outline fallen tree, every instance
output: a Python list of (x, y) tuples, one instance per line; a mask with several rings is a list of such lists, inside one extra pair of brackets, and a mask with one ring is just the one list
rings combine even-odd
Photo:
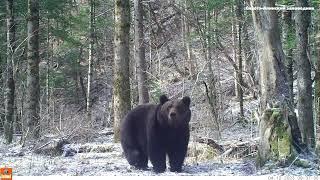
[(255, 156), (257, 153), (257, 149), (258, 139), (259, 138), (248, 141), (239, 141), (233, 142), (235, 141), (230, 142), (226, 142), (223, 144), (218, 144), (217, 142), (210, 138), (201, 137), (197, 137), (196, 140), (196, 142), (201, 143), (203, 143), (215, 149), (220, 153), (219, 157), (229, 157), (240, 158), (250, 156)]

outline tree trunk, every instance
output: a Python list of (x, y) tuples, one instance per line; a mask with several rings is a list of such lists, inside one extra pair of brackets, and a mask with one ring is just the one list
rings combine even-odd
[(130, 51), (129, 47), (130, 25), (130, 0), (115, 0), (115, 27), (114, 44), (115, 42), (114, 51), (115, 56), (114, 59), (114, 84), (113, 88), (114, 104), (114, 141), (117, 142), (120, 140), (120, 127), (121, 121), (127, 113), (131, 108), (130, 86), (129, 69), (129, 64), (130, 58), (129, 60)]
[[(1, 90), (0, 92), (3, 98), (4, 97), (5, 97), (4, 87), (5, 77), (4, 73), (5, 73), (2, 66), (0, 66), (0, 83), (1, 87), (0, 85)], [(0, 116), (0, 128), (3, 128), (4, 127), (5, 117), (4, 113), (1, 113)], [(0, 107), (3, 109), (5, 109), (4, 99), (1, 99)], [(3, 64), (4, 62), (4, 58), (1, 54), (0, 56), (0, 63)]]
[[(296, 25), (297, 47), (297, 73), (298, 99), (297, 97), (298, 105), (298, 119), (300, 130), (301, 128), (303, 142), (310, 148), (313, 149), (315, 148), (315, 123), (313, 117), (312, 88), (311, 71), (311, 67), (310, 60), (307, 55), (308, 41), (308, 29), (310, 22), (311, 18), (310, 11), (297, 11)], [(296, 7), (308, 7), (308, 0), (296, 0)]]
[(295, 36), (292, 15), (292, 11), (284, 11), (282, 12), (283, 22), (284, 20), (283, 29), (283, 36), (284, 48), (284, 52), (286, 56), (285, 64), (288, 76), (288, 81), (290, 93), (290, 99), (291, 103), (294, 103), (293, 84), (294, 79), (293, 78), (293, 58), (294, 40)]
[[(252, 11), (252, 15), (253, 19), (258, 43), (260, 64), (260, 75), (261, 97), (260, 107), (264, 115), (259, 125), (260, 142), (258, 148), (258, 157), (261, 166), (268, 160), (282, 161), (283, 157), (286, 159), (294, 152), (292, 148), (294, 146), (298, 152), (301, 152), (302, 145), (300, 133), (295, 117), (293, 106), (290, 102), (290, 93), (284, 64), (285, 58), (282, 47), (278, 25), (277, 11), (260, 10), (262, 11)], [(251, 7), (275, 7), (275, 0), (251, 0)]]
[(90, 0), (90, 21), (89, 28), (90, 32), (89, 39), (90, 43), (89, 44), (89, 50), (88, 65), (88, 69), (87, 90), (87, 94), (86, 98), (87, 98), (86, 102), (87, 120), (89, 123), (91, 120), (91, 99), (90, 101), (91, 96), (90, 92), (92, 80), (93, 57), (94, 36), (94, 15), (95, 17), (94, 10), (94, 5), (95, 1), (94, 0)]
[[(206, 91), (206, 95), (210, 106), (212, 118), (218, 134), (217, 139), (221, 139), (222, 135), (221, 134), (221, 123), (219, 117), (219, 104), (218, 99), (219, 101), (216, 85), (217, 81), (213, 70), (212, 63), (212, 38), (210, 35), (210, 33), (212, 29), (211, 19), (215, 13), (213, 10), (212, 13), (207, 6), (205, 21), (204, 38), (203, 36), (204, 43), (203, 41), (205, 53), (205, 60), (207, 64), (208, 70), (208, 86), (204, 83)], [(207, 0), (207, 5), (208, 7), (209, 3), (209, 0)], [(216, 20), (218, 19), (213, 19)]]
[(51, 47), (50, 42), (50, 20), (48, 16), (47, 21), (47, 53), (46, 57), (47, 61), (46, 72), (46, 121), (48, 127), (50, 127), (50, 86), (49, 82), (50, 76), (50, 57), (51, 59), (50, 52), (51, 52), (50, 47)]
[(291, 143), (292, 141), (292, 136), (290, 132), (289, 123), (287, 119), (288, 113), (285, 108), (273, 108), (269, 109), (266, 109), (263, 114), (261, 120), (259, 124), (259, 131), (260, 141), (258, 147), (258, 165), (263, 166), (267, 160), (271, 160), (285, 162), (287, 158), (289, 158), (293, 152)]
[(138, 87), (139, 104), (149, 103), (149, 97), (147, 85), (146, 63), (145, 56), (144, 32), (143, 19), (143, 9), (142, 5), (141, 0), (134, 0), (134, 10), (135, 16), (134, 21), (134, 25), (135, 31), (134, 29), (135, 35), (134, 39), (135, 47), (135, 62), (137, 63)]
[(237, 80), (236, 86), (237, 84), (238, 98), (240, 109), (240, 120), (242, 121), (244, 120), (243, 97), (243, 82), (242, 69), (243, 71), (242, 62), (242, 36), (243, 18), (243, 1), (241, 0), (237, 0), (237, 8), (236, 13), (238, 25), (238, 30), (237, 28), (238, 34), (237, 32), (238, 38), (238, 49), (237, 53), (238, 65), (238, 71), (236, 72), (237, 78), (236, 82)]
[[(236, 65), (237, 59), (237, 48), (236, 44), (237, 40), (237, 33), (236, 22), (236, 18), (233, 14), (232, 19), (232, 23), (231, 27), (232, 33), (232, 38), (233, 54), (233, 61)], [(239, 97), (238, 92), (239, 92), (238, 89), (237, 74), (237, 70), (235, 70), (234, 75), (235, 76), (234, 81), (234, 85), (235, 89), (234, 93), (237, 98)], [(231, 9), (231, 13), (234, 14), (235, 14), (234, 6), (232, 5)]]
[[(247, 17), (245, 15), (245, 19), (243, 23), (243, 42), (244, 60), (243, 59), (244, 64), (245, 80), (244, 80), (247, 85), (252, 96), (252, 97), (256, 98), (257, 96), (254, 86), (256, 85), (255, 68), (255, 62), (254, 64), (255, 59), (253, 57), (253, 53), (251, 49), (252, 48), (253, 48), (250, 43), (248, 29), (248, 24), (251, 23)], [(246, 11), (244, 12), (249, 12), (247, 11)]]
[(28, 43), (27, 60), (28, 64), (27, 69), (27, 81), (26, 104), (26, 117), (28, 129), (27, 132), (29, 134), (25, 135), (29, 138), (39, 138), (40, 134), (40, 121), (39, 113), (40, 107), (39, 103), (40, 99), (39, 71), (39, 60), (40, 62), (39, 53), (39, 0), (28, 0)]
[(87, 99), (86, 90), (83, 78), (81, 71), (81, 63), (83, 52), (84, 50), (82, 46), (81, 46), (79, 50), (80, 51), (76, 66), (76, 73), (77, 79), (76, 77), (77, 86), (81, 86), (77, 88), (81, 91), (81, 97), (78, 97), (80, 102), (82, 102), (81, 105), (85, 104), (86, 107), (87, 103)]
[[(152, 12), (151, 6), (149, 1), (148, 5), (149, 6), (148, 15), (148, 27), (149, 25), (148, 32), (149, 38), (148, 42), (149, 50), (149, 66), (148, 70), (151, 70), (153, 69), (153, 64), (154, 62), (152, 58), (153, 58), (152, 55), (152, 24), (153, 24), (151, 16), (152, 16), (151, 10)], [(154, 71), (150, 71), (150, 74), (154, 75), (153, 72)]]
[[(190, 26), (188, 22), (188, 20), (186, 16), (185, 15), (181, 15), (183, 16), (183, 25), (184, 37), (184, 41), (186, 52), (186, 59), (189, 65), (189, 73), (191, 78), (193, 79), (196, 77), (197, 65), (197, 64), (193, 62), (192, 57), (192, 48), (190, 44), (191, 44)], [(189, 2), (186, 0), (182, 3), (184, 4), (183, 9), (184, 7), (184, 11), (187, 11), (188, 7), (187, 3)]]
[[(317, 77), (315, 80), (315, 102), (317, 104), (315, 104), (317, 112), (316, 110), (316, 117), (318, 125), (320, 126), (320, 79), (319, 75), (320, 77), (320, 71), (319, 73), (320, 67), (320, 58), (318, 54), (317, 60), (318, 58), (317, 63), (317, 70), (318, 68)], [(318, 53), (320, 53), (320, 50), (318, 50)], [(319, 41), (318, 44), (320, 45)], [(320, 47), (319, 45), (318, 48)]]
[[(262, 110), (266, 109), (268, 103), (271, 106), (289, 98), (289, 95), (287, 83), (287, 77), (283, 70), (285, 69), (284, 64), (285, 57), (283, 52), (282, 47), (278, 25), (278, 19), (277, 14), (273, 11), (264, 11), (253, 11), (253, 18), (257, 36), (258, 40), (260, 65), (261, 70), (260, 71), (261, 100), (261, 108)], [(259, 6), (274, 7), (274, 0), (252, 0), (253, 7)]]
[(316, 68), (315, 85), (315, 98), (316, 116), (315, 116), (317, 120), (318, 125), (320, 126), (320, 27), (319, 25), (317, 26), (316, 41), (317, 46), (316, 44), (317, 50), (316, 48), (317, 53)]
[(14, 1), (12, 0), (7, 0), (7, 55), (6, 76), (5, 97), (5, 119), (4, 128), (6, 143), (12, 143), (13, 131), (14, 109), (15, 88), (15, 84), (13, 74), (13, 67), (14, 53), (16, 48), (15, 45), (15, 33), (14, 10)]

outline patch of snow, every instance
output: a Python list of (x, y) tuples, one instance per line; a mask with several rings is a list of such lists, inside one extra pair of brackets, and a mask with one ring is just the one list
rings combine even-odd
[[(319, 170), (315, 168), (302, 168), (294, 166), (284, 168), (272, 167), (267, 167), (261, 170), (257, 170), (253, 159), (233, 159), (229, 158), (221, 159), (214, 159), (196, 162), (190, 160), (190, 156), (186, 158), (186, 162), (182, 173), (174, 173), (167, 170), (166, 172), (159, 174), (154, 173), (151, 169), (152, 166), (149, 161), (149, 170), (140, 170), (130, 167), (123, 155), (121, 147), (119, 143), (112, 143), (112, 135), (98, 138), (100, 140), (89, 143), (81, 144), (70, 144), (69, 146), (73, 148), (88, 147), (92, 149), (99, 147), (106, 147), (110, 150), (103, 153), (95, 152), (76, 153), (74, 156), (68, 157), (59, 156), (55, 157), (28, 153), (22, 156), (16, 154), (21, 151), (22, 147), (17, 144), (6, 149), (7, 145), (1, 144), (0, 147), (0, 161), (2, 166), (11, 166), (14, 170), (14, 175), (27, 176), (69, 175), (78, 176), (91, 176), (89, 175), (103, 176), (107, 175), (112, 176), (116, 175), (135, 176), (153, 176), (157, 175), (172, 176), (194, 176), (192, 175), (200, 176), (204, 175), (209, 176), (226, 176), (235, 175), (239, 176), (264, 175), (279, 175), (283, 174), (298, 175), (319, 175)], [(100, 143), (101, 139), (104, 139), (105, 144)]]

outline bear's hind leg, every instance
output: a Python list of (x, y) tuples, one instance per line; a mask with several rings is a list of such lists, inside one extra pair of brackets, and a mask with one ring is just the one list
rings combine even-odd
[(139, 159), (139, 161), (137, 165), (136, 167), (135, 165), (136, 168), (146, 170), (148, 167), (148, 158), (147, 154), (146, 154), (142, 152), (141, 152), (138, 159)]

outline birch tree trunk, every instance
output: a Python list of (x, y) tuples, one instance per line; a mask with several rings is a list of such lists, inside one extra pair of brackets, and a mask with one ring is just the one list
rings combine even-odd
[(115, 27), (114, 44), (115, 42), (114, 51), (115, 56), (114, 59), (114, 84), (113, 88), (114, 110), (114, 141), (117, 142), (120, 140), (120, 127), (121, 121), (127, 113), (131, 108), (130, 86), (129, 69), (129, 65), (130, 57), (129, 59), (130, 52), (129, 48), (130, 24), (130, 0), (115, 0)]
[[(310, 11), (297, 11), (296, 22), (297, 51), (297, 63), (298, 99), (297, 97), (298, 105), (298, 119), (300, 130), (301, 128), (303, 142), (310, 148), (313, 149), (315, 148), (315, 123), (313, 117), (313, 109), (312, 88), (311, 71), (311, 67), (310, 60), (307, 54), (308, 44), (308, 28), (310, 23), (311, 17)], [(308, 7), (308, 0), (296, 0), (296, 7)]]
[(28, 0), (28, 23), (27, 27), (28, 31), (28, 43), (27, 60), (28, 64), (27, 69), (27, 80), (26, 103), (26, 117), (28, 130), (27, 131), (27, 138), (39, 138), (40, 134), (40, 119), (39, 115), (40, 107), (39, 100), (40, 102), (40, 96), (39, 73), (39, 60), (40, 62), (39, 53), (39, 0)]
[(89, 40), (90, 41), (89, 46), (88, 66), (87, 92), (86, 101), (87, 119), (88, 122), (92, 121), (91, 120), (91, 99), (90, 101), (91, 96), (90, 92), (92, 80), (92, 73), (93, 63), (93, 59), (94, 53), (93, 55), (94, 37), (94, 15), (95, 17), (94, 9), (94, 5), (95, 1), (94, 0), (90, 0), (90, 22), (89, 27), (90, 31)]
[(135, 31), (134, 29), (135, 35), (134, 39), (135, 47), (135, 62), (137, 63), (138, 87), (139, 104), (149, 103), (149, 95), (147, 85), (146, 63), (145, 56), (144, 32), (143, 17), (143, 9), (142, 5), (141, 0), (134, 0), (134, 12), (135, 16), (134, 21), (134, 25)]
[(6, 75), (5, 97), (5, 119), (4, 128), (6, 143), (12, 143), (13, 131), (14, 109), (15, 88), (15, 84), (13, 74), (13, 65), (15, 46), (15, 32), (14, 9), (14, 1), (12, 0), (7, 0), (7, 6), (6, 4), (7, 14), (7, 54)]

